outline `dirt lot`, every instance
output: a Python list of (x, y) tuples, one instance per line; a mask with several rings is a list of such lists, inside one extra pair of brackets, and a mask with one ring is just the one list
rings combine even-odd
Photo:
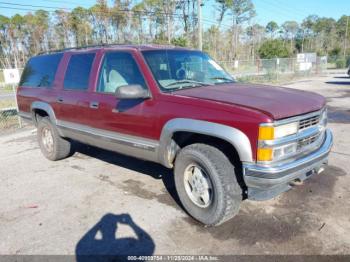
[(337, 254), (350, 254), (350, 172), (350, 78), (329, 76), (290, 83), (288, 87), (314, 91), (327, 96), (330, 110), (330, 126), (334, 133), (335, 141), (327, 170), (322, 174), (314, 177), (302, 185), (272, 200), (263, 202), (245, 201), (242, 205), (240, 214), (232, 220), (216, 228), (204, 228), (188, 217), (178, 204), (170, 171), (159, 165), (80, 145), (77, 152), (73, 157), (57, 162), (50, 162), (41, 155), (36, 142), (36, 134), (34, 128), (27, 128), (11, 134), (0, 135), (0, 254), (79, 254), (89, 252), (106, 252), (112, 254), (118, 254), (139, 251), (144, 254)]

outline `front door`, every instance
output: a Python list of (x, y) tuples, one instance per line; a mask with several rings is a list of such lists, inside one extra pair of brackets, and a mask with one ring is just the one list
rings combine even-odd
[(143, 139), (154, 139), (154, 126), (156, 121), (154, 101), (152, 98), (146, 99), (117, 99), (115, 96), (116, 89), (121, 86), (137, 84), (146, 89), (148, 88), (143, 76), (131, 52), (125, 51), (111, 51), (105, 53), (101, 63), (98, 79), (96, 86), (95, 91), (90, 94), (90, 115), (93, 120), (91, 124), (94, 128), (104, 131), (109, 131), (113, 132), (117, 135), (125, 136), (132, 136)]

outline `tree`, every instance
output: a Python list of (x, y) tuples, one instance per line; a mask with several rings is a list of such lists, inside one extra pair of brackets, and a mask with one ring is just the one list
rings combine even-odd
[(56, 37), (56, 39), (55, 48), (58, 49), (70, 46), (70, 39), (69, 34), (70, 28), (69, 17), (69, 13), (63, 10), (56, 10), (55, 13), (55, 20), (54, 29)]
[(194, 43), (195, 38), (195, 33), (194, 33), (198, 23), (196, 15), (195, 15), (197, 3), (196, 0), (181, 0), (177, 2), (176, 6), (176, 10), (178, 10), (181, 14), (180, 19), (180, 23), (182, 23), (183, 27), (184, 34), (189, 43)]
[(285, 46), (281, 40), (277, 39), (272, 39), (274, 40), (268, 40), (264, 42), (261, 46), (258, 51), (260, 58), (264, 59), (281, 58), (285, 58), (290, 56), (290, 52), (289, 51)]
[(273, 38), (275, 33), (278, 29), (279, 28), (278, 24), (274, 21), (270, 21), (266, 26), (265, 28), (266, 32), (266, 33), (270, 34), (270, 38)]
[(217, 9), (219, 12), (218, 23), (218, 28), (222, 27), (221, 26), (221, 24), (227, 11), (229, 10), (231, 3), (231, 1), (219, 0), (215, 0), (218, 6), (217, 5)]
[[(102, 43), (147, 43), (172, 44), (192, 47), (196, 46), (198, 21), (197, 12), (197, 0), (141, 0), (137, 1), (127, 0), (95, 0), (95, 4), (89, 8), (77, 7), (69, 11), (65, 9), (60, 9), (48, 11), (43, 10), (31, 11), (24, 15), (15, 15), (8, 17), (0, 15), (0, 66), (5, 67), (22, 67), (29, 57), (46, 50)], [(219, 61), (227, 61), (235, 59), (255, 59), (257, 54), (263, 57), (270, 57), (291, 55), (293, 51), (304, 52), (316, 52), (320, 55), (344, 55), (349, 54), (350, 40), (350, 16), (344, 15), (336, 22), (333, 18), (310, 15), (305, 18), (300, 26), (294, 21), (286, 21), (280, 28), (275, 21), (271, 21), (264, 27), (251, 21), (256, 12), (252, 0), (214, 0), (211, 5), (207, 0), (205, 8), (215, 7), (219, 12), (217, 19), (218, 23), (206, 18), (202, 19), (205, 24), (203, 35), (203, 49)], [(278, 42), (270, 41), (278, 38)]]
[(250, 41), (251, 50), (250, 51), (250, 56), (251, 56), (253, 60), (255, 60), (256, 50), (257, 45), (260, 43), (265, 36), (265, 27), (262, 26), (258, 24), (254, 24), (254, 25), (248, 27), (246, 31), (247, 31), (247, 36), (249, 37)]
[(87, 45), (91, 42), (91, 31), (92, 33), (91, 27), (88, 20), (88, 14), (89, 16), (88, 10), (82, 7), (76, 7), (69, 13), (68, 18), (68, 24), (74, 36), (76, 46)]
[(290, 42), (290, 51), (293, 52), (294, 50), (293, 45), (296, 35), (298, 31), (299, 27), (298, 23), (294, 21), (286, 21), (282, 26), (283, 29), (285, 34), (285, 39), (289, 40)]
[(89, 9), (89, 13), (91, 14), (93, 26), (95, 30), (95, 32), (98, 42), (103, 43), (108, 43), (111, 38), (110, 34), (108, 33), (110, 32), (109, 28), (111, 16), (111, 13), (106, 0), (97, 0), (97, 3)]
[(255, 16), (255, 8), (251, 0), (220, 0), (216, 2), (220, 4), (221, 11), (219, 21), (223, 21), (222, 20), (224, 16), (227, 11), (230, 11), (231, 18), (232, 24), (232, 30), (231, 51), (232, 49), (231, 55), (231, 59), (237, 59), (238, 53), (237, 53), (239, 42), (239, 35), (242, 24), (248, 21)]
[(334, 45), (336, 37), (336, 21), (332, 18), (328, 18), (322, 17), (324, 18), (318, 18), (315, 23), (313, 29), (313, 30), (316, 34), (316, 44), (315, 48), (318, 53), (323, 54), (328, 54), (328, 53), (333, 45)]
[(343, 39), (343, 52), (344, 56), (346, 55), (350, 41), (350, 16), (343, 15), (336, 23), (336, 28), (337, 34), (339, 37), (339, 38)]

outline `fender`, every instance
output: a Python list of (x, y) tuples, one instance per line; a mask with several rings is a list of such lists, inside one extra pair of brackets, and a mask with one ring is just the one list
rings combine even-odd
[(176, 119), (169, 120), (164, 126), (162, 130), (160, 139), (159, 156), (159, 162), (167, 167), (171, 168), (172, 166), (171, 154), (176, 150), (176, 146), (172, 140), (173, 134), (178, 131), (191, 132), (216, 137), (224, 140), (228, 142), (234, 146), (237, 151), (242, 162), (253, 162), (252, 151), (250, 141), (246, 135), (241, 131), (235, 128), (228, 126), (216, 123), (205, 121), (192, 119), (180, 118), (174, 118)]
[(34, 110), (36, 109), (40, 109), (46, 112), (49, 116), (51, 122), (55, 124), (57, 124), (57, 120), (53, 109), (52, 108), (48, 103), (39, 101), (36, 101), (32, 103), (31, 108), (32, 117), (33, 121), (35, 121)]

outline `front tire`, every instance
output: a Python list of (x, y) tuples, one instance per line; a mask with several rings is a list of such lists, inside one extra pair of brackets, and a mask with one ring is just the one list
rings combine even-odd
[(221, 224), (235, 216), (238, 213), (242, 199), (242, 190), (237, 180), (235, 173), (235, 168), (225, 154), (215, 147), (204, 144), (193, 144), (183, 148), (178, 155), (175, 162), (175, 184), (181, 202), (186, 210), (191, 216), (205, 225), (212, 226)]
[(71, 142), (61, 137), (58, 133), (56, 126), (51, 123), (48, 117), (40, 118), (39, 124), (38, 122), (37, 137), (38, 141), (41, 151), (46, 158), (53, 161), (63, 159), (69, 156), (71, 152)]

